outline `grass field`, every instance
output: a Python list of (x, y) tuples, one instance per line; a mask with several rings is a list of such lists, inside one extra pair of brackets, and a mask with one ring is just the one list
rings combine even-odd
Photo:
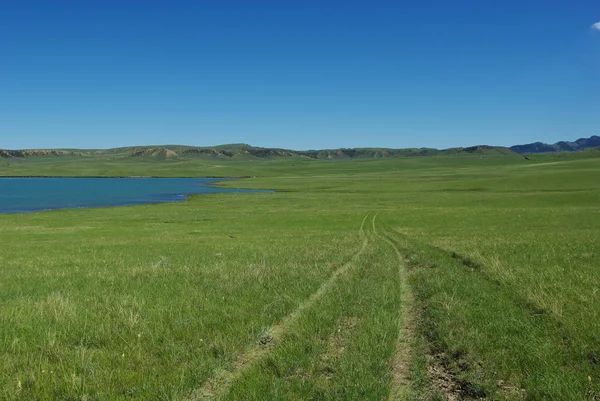
[(437, 399), (600, 400), (600, 159), (595, 151), (568, 155), (533, 155), (530, 160), (514, 156), (401, 158), (335, 161), (295, 159), (231, 161), (201, 159), (151, 160), (56, 158), (46, 157), (0, 162), (0, 175), (89, 175), (250, 176), (254, 178), (222, 182), (227, 186), (278, 190), (273, 193), (216, 194), (192, 197), (185, 203), (0, 215), (0, 399), (138, 400), (259, 399)]

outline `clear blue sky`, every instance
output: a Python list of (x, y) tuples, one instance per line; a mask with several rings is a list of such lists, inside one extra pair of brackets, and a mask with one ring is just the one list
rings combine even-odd
[(548, 142), (600, 134), (600, 31), (592, 25), (600, 21), (600, 1), (458, 0), (429, 1), (223, 0), (172, 1), (0, 0), (0, 148), (102, 148), (131, 145), (166, 144), (209, 145), (244, 142), (259, 146), (301, 149), (368, 146), (405, 147), (445, 147), (484, 144), (512, 145), (540, 140)]

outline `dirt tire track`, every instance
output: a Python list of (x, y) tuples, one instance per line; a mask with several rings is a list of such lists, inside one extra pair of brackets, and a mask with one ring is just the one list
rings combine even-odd
[[(275, 344), (294, 322), (300, 318), (304, 311), (310, 308), (331, 288), (338, 278), (349, 270), (368, 248), (370, 237), (365, 231), (365, 225), (372, 212), (368, 212), (363, 218), (357, 234), (362, 241), (361, 248), (351, 258), (351, 260), (344, 264), (333, 272), (325, 282), (313, 293), (296, 309), (286, 316), (278, 323), (270, 328), (269, 333), (272, 339), (267, 345), (256, 344), (241, 353), (237, 358), (233, 370), (221, 369), (211, 378), (206, 381), (201, 387), (194, 390), (188, 400), (202, 400), (215, 399), (226, 394), (235, 380), (241, 376), (247, 370), (274, 348)], [(372, 219), (372, 228), (376, 227), (374, 221), (377, 215), (375, 214)]]
[(398, 319), (398, 334), (391, 366), (392, 378), (388, 400), (409, 400), (411, 395), (410, 380), (411, 345), (413, 337), (413, 324), (412, 313), (414, 305), (412, 294), (409, 287), (406, 268), (403, 255), (395, 244), (390, 238), (391, 234), (387, 232), (380, 234), (377, 229), (376, 222), (377, 213), (372, 220), (372, 227), (374, 235), (382, 240), (392, 247), (398, 259), (398, 268), (401, 296), (401, 304)]

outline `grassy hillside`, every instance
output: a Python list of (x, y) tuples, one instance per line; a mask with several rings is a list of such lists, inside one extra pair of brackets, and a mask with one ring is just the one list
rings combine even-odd
[(440, 151), (427, 151), (418, 156), (388, 157), (358, 157), (314, 158), (297, 156), (257, 157), (250, 155), (235, 154), (231, 157), (206, 153), (187, 153), (182, 156), (167, 155), (167, 147), (160, 149), (153, 147), (115, 149), (97, 154), (92, 151), (88, 156), (39, 156), (0, 158), (0, 176), (34, 176), (57, 175), (80, 176), (163, 176), (167, 177), (180, 176), (200, 177), (205, 176), (238, 176), (283, 174), (309, 174), (315, 171), (336, 171), (340, 169), (361, 170), (364, 162), (368, 166), (381, 170), (397, 165), (412, 168), (440, 165), (453, 166), (486, 166), (516, 163), (533, 164), (553, 160), (594, 158), (598, 156), (598, 149), (593, 149), (571, 153), (567, 152), (524, 156), (513, 153), (507, 153), (500, 148), (477, 147)]
[(209, 147), (202, 147), (178, 145), (157, 145), (124, 147), (108, 149), (40, 149), (12, 150), (0, 149), (0, 159), (50, 157), (73, 157), (102, 158), (106, 157), (129, 158), (151, 158), (160, 160), (188, 158), (255, 159), (294, 158), (327, 159), (353, 159), (399, 157), (428, 156), (470, 156), (477, 155), (481, 157), (502, 155), (509, 156), (558, 152), (568, 152), (579, 151), (597, 147), (600, 143), (600, 137), (595, 136), (588, 138), (580, 138), (573, 142), (562, 141), (552, 145), (539, 142), (509, 147), (481, 145), (468, 147), (461, 147), (444, 149), (426, 148), (407, 148), (403, 149), (383, 148), (349, 148), (310, 150), (298, 150), (258, 147), (246, 144), (226, 144)]
[(99, 158), (111, 157), (116, 158), (148, 158), (161, 160), (170, 159), (188, 159), (193, 158), (241, 160), (287, 158), (332, 159), (351, 159), (417, 156), (464, 155), (517, 155), (513, 151), (507, 148), (488, 146), (477, 146), (466, 148), (453, 148), (441, 150), (428, 148), (412, 149), (366, 148), (312, 150), (301, 151), (285, 149), (256, 147), (245, 144), (230, 144), (211, 147), (194, 147), (178, 145), (127, 147), (102, 150), (58, 149), (44, 150), (6, 150), (0, 149), (0, 158), (8, 159), (23, 158), (56, 157)]
[(11, 400), (46, 399), (176, 399), (522, 399), (541, 400), (594, 399), (600, 396), (600, 274), (600, 159), (597, 152), (522, 156), (478, 154), (476, 148), (470, 155), (453, 156), (319, 160), (309, 158), (241, 159), (122, 157), (37, 157), (0, 160), (0, 175), (75, 175), (252, 176), (247, 180), (223, 181), (226, 186), (277, 189), (274, 193), (196, 195), (185, 203), (96, 209), (69, 210), (0, 216), (0, 398)]

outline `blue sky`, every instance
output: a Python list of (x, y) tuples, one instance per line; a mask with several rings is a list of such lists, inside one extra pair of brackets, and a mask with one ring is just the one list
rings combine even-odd
[(402, 147), (449, 147), (482, 144), (509, 145), (537, 141), (553, 142), (600, 134), (600, 29), (593, 26), (600, 21), (600, 1), (460, 1), (308, 1), (281, 0), (131, 1), (52, 1), (0, 0), (0, 148), (103, 148), (132, 145), (165, 144), (210, 145), (241, 142), (261, 146), (301, 149), (370, 146)]

